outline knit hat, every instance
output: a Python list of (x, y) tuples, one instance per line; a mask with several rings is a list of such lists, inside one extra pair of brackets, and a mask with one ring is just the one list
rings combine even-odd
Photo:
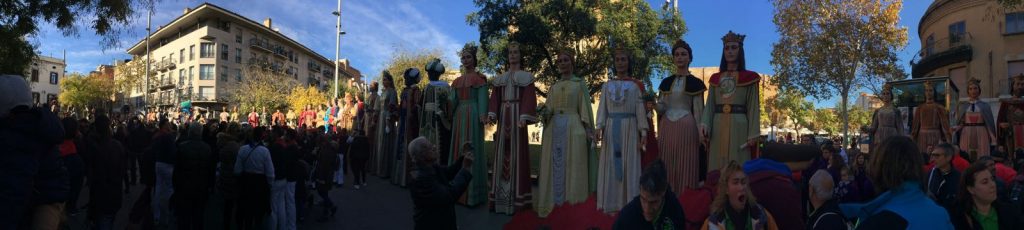
[(428, 62), (424, 68), (427, 72), (429, 74), (438, 74), (438, 75), (445, 72), (445, 66), (442, 64), (440, 59), (436, 58), (435, 57), (432, 61)]
[(5, 117), (9, 114), (12, 109), (21, 106), (31, 107), (32, 101), (31, 91), (28, 84), (23, 77), (15, 75), (0, 75), (0, 118)]
[(414, 85), (420, 82), (421, 78), (420, 72), (418, 69), (414, 68), (409, 68), (404, 72), (403, 76), (405, 80), (405, 85), (410, 86), (410, 85)]

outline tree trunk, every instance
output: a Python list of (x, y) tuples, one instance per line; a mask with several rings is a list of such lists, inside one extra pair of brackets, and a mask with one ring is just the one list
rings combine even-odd
[(842, 129), (843, 127), (843, 137), (841, 141), (841, 146), (845, 147), (847, 142), (849, 138), (849, 117), (848, 102), (849, 88), (842, 90), (841, 101), (841, 115), (843, 118)]

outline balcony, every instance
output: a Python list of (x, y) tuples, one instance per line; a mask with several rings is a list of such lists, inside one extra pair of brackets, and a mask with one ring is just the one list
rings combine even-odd
[(934, 41), (931, 45), (926, 45), (918, 52), (918, 56), (913, 59), (910, 63), (912, 67), (912, 77), (915, 78), (923, 77), (927, 74), (935, 70), (955, 63), (971, 61), (973, 57), (973, 50), (972, 46), (973, 38), (970, 33), (966, 33), (949, 37)]
[(322, 67), (320, 64), (312, 62), (309, 62), (308, 64), (308, 68), (313, 71), (316, 72), (321, 72)]
[(166, 89), (174, 88), (175, 86), (175, 82), (170, 78), (165, 78), (161, 80), (159, 80), (157, 85), (159, 89), (163, 90)]
[(255, 48), (255, 49), (264, 51), (269, 53), (273, 53), (272, 47), (269, 41), (270, 40), (264, 39), (252, 38), (249, 43), (251, 48)]
[(172, 60), (167, 59), (159, 61), (153, 63), (153, 69), (157, 70), (158, 71), (164, 71), (168, 70), (175, 69), (176, 66), (174, 61)]

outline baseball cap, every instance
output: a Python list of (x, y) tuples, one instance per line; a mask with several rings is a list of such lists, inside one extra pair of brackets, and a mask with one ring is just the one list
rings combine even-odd
[(31, 91), (27, 83), (23, 77), (15, 75), (0, 75), (0, 117), (5, 117), (9, 114), (11, 110), (17, 107), (22, 106), (30, 107), (32, 103)]

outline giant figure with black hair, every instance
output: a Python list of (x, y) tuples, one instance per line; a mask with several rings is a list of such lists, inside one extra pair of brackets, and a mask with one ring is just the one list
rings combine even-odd
[(760, 76), (756, 73), (745, 69), (743, 43), (746, 36), (730, 32), (722, 38), (723, 44), (723, 51), (720, 68), (720, 72), (712, 75), (709, 82), (710, 88), (706, 104), (707, 108), (701, 118), (700, 130), (705, 139), (709, 141), (708, 169), (715, 169), (723, 167), (726, 163), (731, 161), (744, 162), (750, 159), (756, 152), (758, 140), (760, 136), (759, 118), (760, 110), (758, 101)]

